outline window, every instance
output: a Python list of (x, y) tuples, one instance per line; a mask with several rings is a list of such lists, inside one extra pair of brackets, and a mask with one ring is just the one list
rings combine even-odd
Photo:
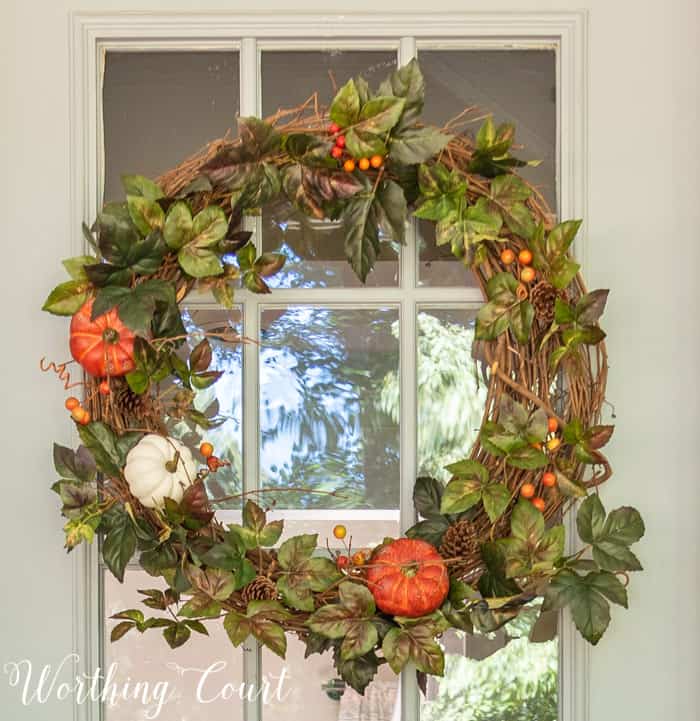
[[(442, 466), (467, 454), (480, 423), (485, 390), (472, 355), (474, 318), (482, 299), (471, 272), (448, 253), (433, 245), (428, 224), (411, 222), (404, 248), (386, 237), (382, 254), (365, 287), (359, 283), (343, 257), (341, 230), (331, 222), (310, 221), (281, 203), (266, 208), (254, 222), (257, 247), (284, 253), (288, 260), (268, 297), (239, 292), (235, 311), (223, 311), (207, 297), (189, 297), (185, 317), (189, 331), (229, 327), (262, 343), (215, 346), (215, 359), (225, 376), (197, 399), (201, 410), (216, 407), (228, 420), (208, 436), (232, 466), (208, 488), (218, 499), (262, 488), (291, 534), (311, 530), (332, 541), (331, 527), (340, 521), (348, 525), (355, 547), (368, 547), (414, 523), (411, 492), (417, 474), (445, 475)], [(470, 104), (494, 113), (497, 120), (513, 119), (528, 156), (544, 160), (529, 176), (552, 205), (556, 198), (556, 58), (553, 48), (508, 49), (465, 48), (465, 42), (334, 41), (332, 49), (317, 41), (246, 41), (246, 49), (231, 41), (226, 49), (109, 49), (105, 56), (102, 115), (104, 134), (104, 199), (120, 198), (119, 175), (129, 172), (157, 175), (233, 125), (236, 113), (268, 115), (302, 101), (318, 88), (324, 103), (347, 78), (362, 73), (374, 86), (396, 63), (418, 53), (428, 88), (425, 120), (442, 124)], [(105, 666), (116, 660), (121, 677), (168, 679), (178, 691), (166, 704), (160, 719), (243, 719), (250, 721), (350, 720), (463, 721), (554, 721), (557, 716), (558, 653), (555, 627), (540, 645), (528, 642), (528, 623), (520, 621), (486, 637), (466, 638), (454, 631), (442, 639), (448, 655), (446, 678), (430, 681), (419, 703), (416, 676), (406, 673), (400, 682), (383, 669), (362, 698), (339, 683), (328, 654), (303, 661), (304, 645), (291, 637), (286, 663), (258, 648), (233, 649), (221, 628), (214, 639), (197, 639), (174, 655), (157, 635), (129, 636), (116, 644), (104, 643)], [(104, 616), (134, 603), (138, 590), (159, 585), (135, 565), (121, 586), (106, 575), (103, 587)], [(201, 706), (195, 699), (191, 676), (219, 659), (226, 664), (213, 688), (230, 687), (230, 696)], [(243, 700), (232, 690), (244, 683), (273, 682), (286, 674), (285, 699)], [(136, 700), (105, 709), (105, 721), (140, 717), (144, 707)], [(239, 498), (221, 504), (221, 517), (235, 519), (240, 512)], [(182, 423), (173, 430), (188, 443), (200, 440)], [(516, 713), (502, 703), (500, 691), (506, 687)]]

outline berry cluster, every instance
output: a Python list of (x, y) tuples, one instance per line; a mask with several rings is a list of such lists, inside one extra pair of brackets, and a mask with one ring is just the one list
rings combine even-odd
[(210, 472), (216, 472), (219, 468), (230, 465), (229, 461), (224, 461), (214, 455), (214, 448), (212, 444), (208, 442), (203, 442), (199, 449), (201, 454), (206, 460), (207, 466)]
[(365, 565), (368, 559), (368, 553), (362, 550), (352, 553), (351, 548), (351, 539), (350, 544), (346, 544), (344, 540), (347, 534), (347, 527), (341, 524), (339, 524), (333, 527), (333, 534), (336, 539), (342, 540), (347, 552), (346, 554), (340, 554), (336, 556), (336, 564), (339, 570), (345, 573), (350, 573), (357, 572), (358, 569)]
[[(525, 248), (520, 251), (517, 257), (518, 262), (522, 267), (519, 274), (520, 280), (524, 283), (531, 283), (535, 278), (535, 269), (531, 266), (533, 258), (532, 253), (529, 249)], [(501, 253), (500, 258), (504, 265), (509, 266), (515, 261), (516, 257), (514, 252), (511, 248), (506, 248)]]
[(335, 123), (331, 123), (328, 128), (328, 133), (335, 137), (335, 144), (331, 151), (331, 155), (335, 160), (342, 162), (344, 171), (351, 173), (358, 167), (361, 171), (366, 171), (372, 168), (377, 169), (381, 168), (384, 162), (384, 158), (380, 155), (376, 154), (369, 158), (363, 157), (357, 160), (349, 156), (346, 150), (346, 141), (345, 137), (341, 132), (340, 126)]
[[(548, 436), (546, 442), (542, 444), (537, 443), (532, 445), (539, 450), (547, 450), (550, 454), (554, 454), (561, 444), (561, 440), (557, 434), (559, 424), (556, 418), (552, 417), (548, 419)], [(542, 513), (546, 508), (546, 503), (545, 499), (537, 495), (537, 486), (529, 481), (521, 485), (520, 492), (521, 497), (529, 500)], [(540, 480), (542, 487), (549, 489), (554, 488), (557, 484), (557, 478), (555, 473), (551, 471), (546, 471), (542, 475)]]

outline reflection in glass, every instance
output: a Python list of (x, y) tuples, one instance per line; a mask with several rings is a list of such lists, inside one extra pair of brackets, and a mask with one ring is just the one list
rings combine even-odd
[(333, 665), (332, 652), (311, 655), (304, 660), (305, 644), (294, 636), (288, 635), (287, 657), (284, 661), (265, 648), (262, 653), (263, 680), (267, 679), (272, 690), (279, 687), (283, 694), (281, 698), (272, 695), (269, 703), (263, 703), (263, 721), (300, 721), (305, 718), (311, 721), (401, 721), (398, 699), (398, 680), (385, 663), (381, 666), (375, 678), (366, 689), (364, 695), (360, 695), (342, 681)]
[[(217, 418), (220, 424), (206, 431), (187, 419), (172, 419), (171, 432), (195, 452), (195, 458), (200, 458), (197, 449), (204, 438), (213, 444), (217, 457), (230, 462), (231, 466), (221, 468), (206, 481), (210, 498), (218, 498), (242, 492), (242, 344), (238, 342), (229, 342), (209, 337), (213, 355), (210, 369), (224, 372), (217, 382), (208, 388), (195, 391), (194, 407), (209, 418)], [(240, 308), (232, 310), (214, 309), (198, 309), (194, 307), (185, 307), (182, 312), (184, 324), (189, 336), (181, 354), (186, 359), (191, 349), (201, 341), (204, 333), (231, 333), (242, 336), (242, 316)], [(240, 508), (240, 499), (227, 504), (219, 504), (217, 508)]]
[(340, 509), (340, 508), (399, 509), (399, 423), (382, 409), (378, 401), (381, 387), (399, 372), (398, 310), (394, 308), (362, 309), (292, 306), (285, 309), (265, 308), (261, 320), (260, 378), (261, 482), (264, 487), (291, 488), (302, 486), (318, 493), (276, 493), (278, 507)]
[(530, 642), (528, 638), (539, 610), (534, 606), (496, 632), (486, 635), (470, 635), (453, 629), (444, 634), (441, 641), (446, 657), (444, 678), (428, 677), (426, 696), (421, 696), (421, 721), (555, 721), (558, 717), (558, 642), (556, 636), (556, 614), (552, 614), (550, 626), (541, 643)]
[(235, 127), (235, 119), (239, 106), (239, 55), (234, 52), (120, 52), (110, 51), (106, 53), (103, 89), (103, 108), (105, 163), (105, 180), (104, 197), (107, 202), (124, 198), (120, 178), (122, 174), (139, 174), (154, 177), (171, 168), (211, 140), (222, 137), (229, 128)]
[[(349, 79), (362, 74), (374, 89), (391, 71), (396, 64), (396, 51), (263, 51), (261, 60), (263, 116), (270, 116), (281, 108), (295, 107), (315, 92), (319, 92), (318, 103), (328, 106), (337, 89)], [(276, 202), (265, 208), (263, 214), (263, 250), (283, 253), (288, 259), (284, 269), (272, 279), (271, 286), (289, 288), (332, 287), (362, 287), (361, 283), (347, 263), (344, 248), (345, 233), (339, 223), (313, 220), (292, 208), (287, 202)], [(398, 246), (386, 238), (375, 268), (368, 276), (366, 286), (398, 286)]]
[[(419, 58), (426, 82), (426, 102), (422, 119), (441, 126), (463, 111), (465, 107), (474, 107), (475, 111), (469, 117), (465, 128), (475, 134), (486, 113), (493, 113), (495, 123), (514, 122), (516, 129), (516, 142), (525, 147), (517, 155), (527, 159), (537, 159), (542, 161), (538, 167), (523, 167), (517, 171), (540, 190), (552, 208), (556, 210), (556, 60), (554, 50), (420, 50)], [(471, 273), (462, 268), (449, 274), (445, 272), (446, 258), (441, 249), (435, 247), (433, 230), (429, 224), (421, 224), (421, 235), (419, 284), (435, 286), (474, 284)], [(453, 129), (463, 131), (466, 125), (462, 122)], [(454, 266), (461, 266), (461, 261), (453, 259)]]
[[(115, 643), (110, 643), (110, 632), (119, 621), (108, 620), (104, 629), (104, 668), (106, 673), (114, 663), (110, 686), (105, 687), (104, 721), (140, 721), (157, 718), (161, 721), (179, 721), (206, 717), (207, 721), (238, 721), (243, 719), (242, 688), (242, 650), (233, 648), (220, 620), (207, 623), (209, 637), (194, 632), (185, 645), (174, 651), (168, 645), (159, 630), (153, 629), (141, 634), (133, 629)], [(115, 613), (128, 609), (141, 609), (147, 617), (166, 614), (144, 607), (138, 589), (165, 589), (162, 579), (155, 579), (142, 570), (130, 569), (126, 571), (124, 583), (120, 584), (108, 571), (104, 571), (104, 617), (108, 618)], [(213, 669), (206, 677), (200, 690), (200, 698), (208, 703), (200, 702), (196, 690), (207, 668)], [(166, 699), (161, 712), (156, 716), (160, 694)], [(115, 689), (115, 704), (110, 703), (111, 689)], [(119, 695), (124, 689), (131, 692), (124, 697)], [(135, 691), (139, 683), (140, 694)]]

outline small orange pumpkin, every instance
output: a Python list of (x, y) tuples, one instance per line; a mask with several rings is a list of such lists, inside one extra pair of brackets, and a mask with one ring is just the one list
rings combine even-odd
[(90, 375), (98, 377), (108, 376), (120, 376), (132, 371), (135, 367), (133, 356), (134, 348), (134, 334), (119, 318), (115, 308), (91, 320), (93, 299), (88, 299), (72, 318), (70, 328), (70, 348), (72, 356)]
[(402, 538), (381, 547), (370, 560), (366, 575), (368, 586), (379, 609), (387, 614), (409, 617), (419, 617), (431, 613), (441, 606), (449, 591), (449, 577), (445, 563), (435, 547), (423, 540)]

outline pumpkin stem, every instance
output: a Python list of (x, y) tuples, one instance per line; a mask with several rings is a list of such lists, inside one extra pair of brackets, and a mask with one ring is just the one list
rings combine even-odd
[(115, 329), (111, 327), (108, 327), (103, 330), (102, 337), (105, 343), (115, 344), (119, 341), (120, 337), (119, 332)]
[(180, 459), (180, 452), (176, 451), (173, 459), (165, 463), (166, 470), (170, 473), (174, 473), (177, 471), (177, 467)]

